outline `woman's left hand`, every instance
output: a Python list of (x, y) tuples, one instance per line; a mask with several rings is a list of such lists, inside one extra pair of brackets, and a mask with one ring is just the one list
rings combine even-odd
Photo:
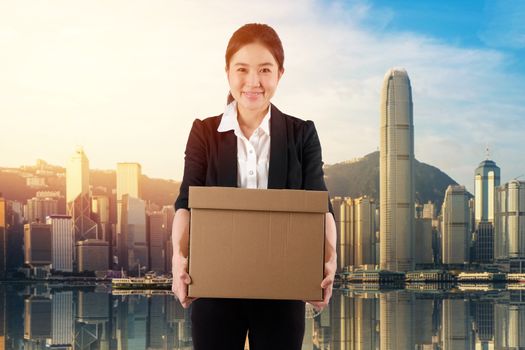
[(332, 295), (333, 285), (337, 268), (336, 238), (337, 234), (336, 229), (336, 225), (334, 217), (331, 213), (327, 213), (325, 221), (326, 224), (325, 229), (325, 258), (326, 260), (324, 266), (324, 278), (320, 285), (323, 290), (324, 299), (321, 301), (306, 301), (309, 303), (318, 311), (322, 311), (328, 304)]
[(322, 311), (328, 304), (331, 298), (332, 294), (333, 286), (337, 265), (336, 260), (332, 259), (329, 261), (324, 263), (324, 278), (321, 284), (321, 288), (323, 288), (323, 292), (324, 298), (322, 301), (306, 301), (309, 303), (318, 311)]

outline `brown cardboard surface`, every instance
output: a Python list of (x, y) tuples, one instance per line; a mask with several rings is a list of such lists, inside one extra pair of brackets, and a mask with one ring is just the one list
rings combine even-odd
[(273, 299), (322, 300), (322, 290), (320, 284), (323, 278), (324, 258), (324, 223), (328, 200), (327, 192), (318, 191), (245, 189), (221, 187), (190, 187), (189, 204), (191, 209), (189, 263), (189, 273), (192, 279), (188, 292), (189, 297), (261, 298)]

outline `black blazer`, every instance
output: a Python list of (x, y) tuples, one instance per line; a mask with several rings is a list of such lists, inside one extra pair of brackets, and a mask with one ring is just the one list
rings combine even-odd
[[(313, 121), (306, 121), (284, 114), (271, 104), (270, 131), (270, 153), (268, 183), (268, 189), (285, 189), (326, 190), (322, 165), (321, 147)], [(175, 203), (175, 209), (184, 208), (188, 209), (188, 198), (189, 186), (210, 186), (237, 187), (237, 138), (233, 130), (225, 132), (217, 132), (223, 114), (202, 120), (196, 119), (191, 129), (186, 148), (184, 173), (179, 195)], [(329, 202), (330, 212), (334, 213), (332, 207)]]

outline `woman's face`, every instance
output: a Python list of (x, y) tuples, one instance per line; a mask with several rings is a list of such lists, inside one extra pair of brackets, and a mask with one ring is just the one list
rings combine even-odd
[(244, 46), (233, 55), (226, 70), (232, 96), (237, 102), (239, 110), (260, 111), (265, 110), (268, 106), (274, 94), (281, 76), (283, 72), (279, 70), (278, 63), (268, 49), (264, 46), (258, 43), (253, 43)]

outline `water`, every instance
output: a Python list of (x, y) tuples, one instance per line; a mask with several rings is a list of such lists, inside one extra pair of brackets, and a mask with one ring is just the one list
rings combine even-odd
[[(453, 349), (525, 349), (525, 290), (508, 290), (504, 285), (501, 289), (469, 292), (461, 289), (409, 291), (404, 290), (383, 292), (341, 289), (335, 292), (330, 306), (317, 316), (311, 308), (307, 310), (305, 335), (303, 349)], [(168, 294), (114, 295), (107, 285), (74, 288), (39, 284), (1, 284), (0, 289), (0, 349), (191, 349), (191, 326), (189, 320), (189, 311), (184, 309)]]

